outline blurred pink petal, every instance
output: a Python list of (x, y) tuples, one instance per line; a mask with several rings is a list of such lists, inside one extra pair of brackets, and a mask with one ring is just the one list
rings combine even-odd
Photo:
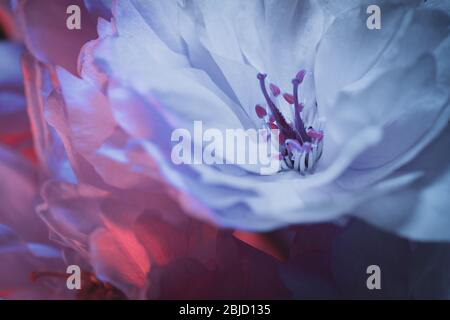
[(106, 228), (97, 229), (90, 237), (90, 254), (95, 271), (99, 278), (106, 279), (114, 284), (124, 292), (128, 293), (129, 297), (139, 298), (146, 287), (148, 274), (150, 270), (150, 262), (144, 248), (136, 238), (133, 233), (121, 227), (108, 223)]
[(285, 261), (289, 258), (290, 242), (286, 234), (280, 231), (278, 233), (277, 231), (265, 233), (261, 233), (238, 231), (233, 232), (233, 236), (247, 244), (257, 249), (262, 251), (271, 256), (281, 261)]

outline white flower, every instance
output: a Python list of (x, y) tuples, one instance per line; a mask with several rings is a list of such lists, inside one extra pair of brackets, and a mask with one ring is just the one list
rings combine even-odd
[[(142, 177), (167, 180), (180, 192), (179, 201), (188, 212), (227, 227), (255, 230), (264, 230), (295, 223), (304, 223), (332, 220), (347, 214), (352, 214), (408, 237), (430, 240), (448, 240), (450, 233), (446, 232), (448, 200), (440, 195), (448, 188), (447, 151), (442, 145), (449, 117), (448, 14), (434, 8), (436, 3), (425, 4), (409, 1), (375, 1), (382, 9), (382, 29), (374, 31), (366, 28), (366, 1), (347, 1), (340, 4), (323, 1), (229, 1), (218, 3), (211, 1), (160, 2), (134, 1), (117, 1), (112, 22), (100, 21), (99, 27), (100, 40), (87, 44), (80, 58), (84, 85), (97, 87), (102, 100), (95, 104), (97, 114), (104, 112), (104, 116), (92, 119), (97, 141), (91, 157), (95, 167), (107, 182), (113, 178), (110, 172), (102, 173), (96, 159), (102, 156), (117, 162), (124, 162)], [(269, 177), (257, 175), (257, 168), (246, 166), (175, 166), (170, 159), (170, 133), (175, 127), (190, 128), (194, 120), (201, 120), (206, 128), (258, 128), (262, 125), (254, 109), (255, 105), (266, 102), (255, 77), (262, 72), (284, 92), (292, 92), (291, 78), (301, 69), (308, 70), (299, 98), (307, 110), (313, 110), (316, 100), (319, 116), (325, 119), (323, 154), (313, 174), (304, 176), (293, 170), (284, 171)], [(74, 88), (77, 81), (60, 69), (59, 74), (63, 95), (68, 99), (79, 95)], [(122, 128), (128, 140), (128, 149), (111, 138), (113, 122)], [(281, 113), (289, 120), (288, 103), (280, 106)]]
[[(334, 220), (350, 214), (407, 237), (425, 240), (450, 240), (447, 191), (449, 184), (447, 127), (449, 118), (450, 51), (448, 1), (369, 1), (380, 6), (382, 14), (382, 29), (370, 31), (366, 26), (368, 1), (143, 1), (114, 1), (112, 22), (100, 19), (98, 26), (99, 39), (86, 44), (79, 58), (80, 80), (59, 67), (56, 72), (61, 90), (47, 116), (65, 142), (69, 158), (82, 156), (107, 185), (126, 190), (145, 187), (149, 190), (167, 182), (185, 212), (223, 226), (247, 230), (266, 230), (293, 224)], [(262, 73), (283, 92), (294, 93), (291, 81), (301, 69), (307, 72), (299, 88), (299, 100), (304, 106), (302, 118), (317, 131), (323, 128), (323, 151), (314, 157), (314, 172), (303, 176), (306, 167), (287, 162), (284, 170), (272, 176), (258, 175), (260, 167), (245, 165), (175, 165), (171, 160), (171, 132), (177, 128), (192, 128), (193, 121), (202, 121), (204, 128), (229, 129), (261, 128), (264, 124), (255, 111), (255, 105), (267, 104), (266, 112), (276, 113), (263, 93), (256, 75)], [(279, 128), (296, 122), (296, 116), (280, 98), (278, 108), (288, 124), (275, 121)], [(62, 102), (68, 111), (68, 129), (60, 120)], [(81, 162), (73, 170), (83, 173), (83, 166)], [(297, 155), (288, 150), (288, 157), (295, 161)], [(292, 124), (298, 134), (309, 125), (298, 128)], [(85, 177), (92, 176), (93, 172), (84, 172)]]

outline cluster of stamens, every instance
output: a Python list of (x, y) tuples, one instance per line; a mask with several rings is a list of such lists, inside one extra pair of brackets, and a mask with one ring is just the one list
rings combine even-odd
[[(304, 104), (299, 101), (299, 87), (304, 80), (306, 74), (305, 70), (300, 70), (292, 81), (293, 88), (293, 92), (281, 94), (280, 88), (272, 83), (269, 84), (270, 94), (267, 89), (266, 84), (267, 75), (260, 73), (257, 75), (264, 98), (266, 102), (266, 107), (258, 104), (255, 108), (255, 112), (260, 119), (264, 120), (264, 124), (268, 130), (278, 130), (279, 134), (278, 142), (280, 155), (283, 170), (292, 169), (304, 174), (313, 172), (322, 154), (324, 135), (322, 129), (323, 122), (317, 118), (317, 102), (306, 111)], [(293, 107), (293, 121), (289, 123), (278, 107), (280, 96), (282, 96), (286, 103)], [(307, 112), (309, 116), (306, 124), (302, 115)]]

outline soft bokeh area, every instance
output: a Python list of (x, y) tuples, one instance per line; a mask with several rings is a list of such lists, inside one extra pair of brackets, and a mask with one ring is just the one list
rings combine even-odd
[[(450, 0), (247, 0), (207, 1), (197, 0), (0, 0), (0, 299), (450, 299), (450, 125)], [(279, 170), (270, 175), (261, 174), (262, 164), (229, 163), (226, 152), (213, 151), (217, 163), (174, 163), (172, 134), (177, 128), (193, 134), (196, 121), (219, 135), (227, 130), (280, 129)], [(381, 29), (370, 29), (367, 24), (369, 4), (381, 9)], [(81, 288), (72, 291), (67, 285), (69, 265), (81, 269)], [(382, 288), (368, 288), (369, 266), (379, 266)], [(187, 146), (204, 152), (209, 149), (205, 141), (194, 141)], [(79, 17), (80, 28), (68, 28), (68, 20)]]

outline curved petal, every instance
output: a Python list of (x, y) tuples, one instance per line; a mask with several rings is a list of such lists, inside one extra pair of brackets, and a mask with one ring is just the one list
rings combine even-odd
[(0, 146), (0, 175), (2, 178), (0, 182), (0, 201), (3, 205), (0, 209), (0, 223), (7, 225), (23, 236), (25, 240), (29, 241), (44, 242), (48, 241), (48, 233), (44, 225), (38, 218), (34, 209), (34, 205), (38, 192), (37, 178), (35, 170), (27, 160), (11, 151), (5, 148)]
[(111, 282), (123, 291), (127, 293), (130, 298), (138, 298), (146, 287), (148, 274), (150, 270), (150, 263), (148, 257), (144, 248), (136, 238), (133, 233), (113, 224), (109, 223), (107, 228), (97, 230), (90, 235), (90, 254), (94, 268), (98, 276), (102, 279)]
[[(337, 18), (325, 36), (320, 46), (316, 68), (317, 74), (318, 100), (322, 102), (321, 109), (327, 119), (327, 133), (340, 144), (367, 125), (378, 126), (383, 130), (383, 139), (376, 145), (367, 150), (355, 160), (350, 169), (339, 182), (343, 187), (356, 189), (380, 179), (412, 159), (434, 138), (438, 135), (448, 120), (448, 92), (445, 88), (445, 44), (448, 39), (449, 16), (439, 11), (420, 9), (405, 11), (406, 6), (383, 6), (383, 29), (372, 32), (366, 28), (356, 26), (363, 22), (363, 12), (361, 8), (348, 11)], [(320, 60), (333, 51), (337, 57), (341, 54), (348, 57), (350, 52), (345, 52), (356, 45), (362, 47), (361, 63), (353, 64), (344, 61)], [(401, 21), (400, 28), (394, 32), (388, 26), (396, 20)], [(359, 41), (338, 42), (346, 36)], [(418, 130), (408, 130), (413, 124)]]
[(448, 146), (450, 142), (450, 129), (448, 125), (437, 140), (425, 149), (414, 161), (400, 169), (400, 172), (415, 171), (423, 172), (423, 177), (419, 180), (404, 190), (400, 190), (389, 195), (384, 196), (382, 200), (376, 199), (361, 206), (357, 211), (358, 215), (365, 220), (379, 227), (412, 239), (424, 241), (450, 241), (449, 231), (450, 217), (448, 213), (449, 199), (447, 195), (450, 184), (450, 170), (449, 166), (450, 154)]
[(360, 80), (365, 74), (378, 74), (390, 69), (394, 66), (403, 66), (413, 63), (417, 58), (426, 53), (431, 53), (448, 35), (447, 27), (449, 23), (449, 17), (442, 12), (424, 9), (408, 10), (415, 4), (399, 6), (386, 1), (382, 4), (383, 20), (383, 28), (374, 32), (366, 27), (367, 14), (364, 6), (353, 9), (342, 14), (334, 21), (321, 41), (317, 55), (315, 70), (315, 75), (318, 103), (325, 111), (336, 107), (335, 100), (340, 90), (354, 82)]

